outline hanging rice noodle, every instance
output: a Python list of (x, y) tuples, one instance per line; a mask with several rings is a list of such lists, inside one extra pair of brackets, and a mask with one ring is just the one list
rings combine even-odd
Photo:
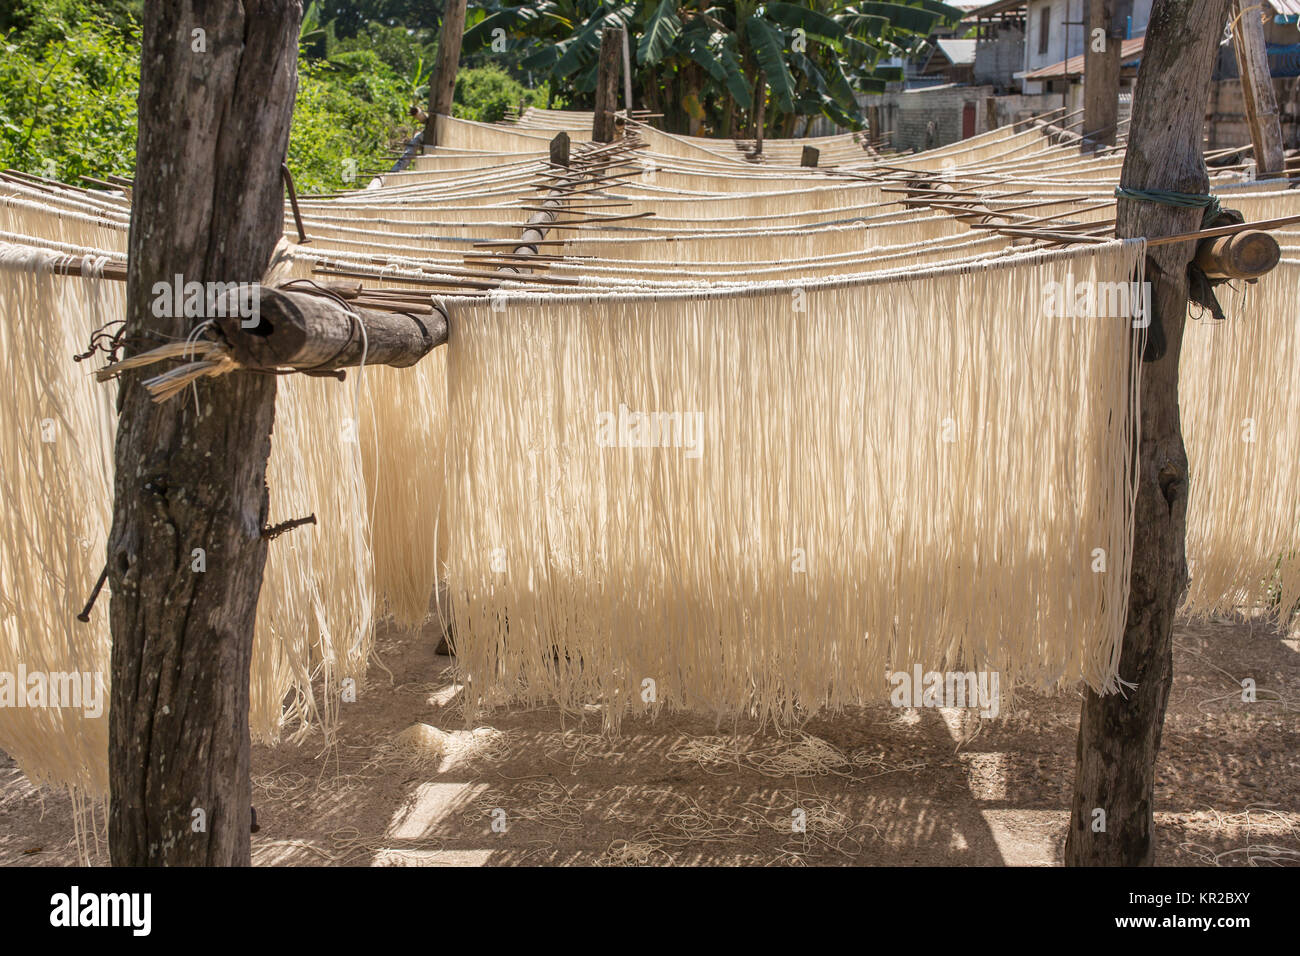
[[(449, 577), (460, 661), (479, 701), (556, 699), (567, 708), (602, 700), (610, 723), (641, 703), (647, 679), (659, 704), (793, 720), (796, 712), (882, 698), (887, 668), (998, 670), (1003, 686), (1085, 681), (1098, 690), (1113, 690), (1126, 604), (1134, 487), (1131, 483), (1133, 340), (1128, 319), (1048, 315), (1048, 282), (1129, 282), (1140, 262), (1140, 242), (1113, 245), (882, 280), (752, 288), (733, 294), (644, 297), (508, 296), (489, 307), (455, 301), (449, 359), (448, 513)], [(1093, 574), (1099, 548), (1105, 571)]]

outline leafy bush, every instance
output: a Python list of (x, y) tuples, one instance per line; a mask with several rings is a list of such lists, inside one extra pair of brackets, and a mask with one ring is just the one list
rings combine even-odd
[[(15, 0), (0, 12), (0, 165), (73, 182), (80, 176), (133, 175), (140, 52), (139, 0)], [(426, 41), (427, 31), (371, 22), (349, 38), (334, 40), (332, 24), (307, 23), (315, 40), (299, 62), (299, 78), (287, 162), (301, 192), (333, 191), (365, 185), (371, 172), (391, 166), (389, 148), (406, 143), (421, 125), (411, 115), (412, 106), (427, 107), (429, 77), (436, 47)], [(491, 122), (501, 119), (507, 106), (546, 104), (548, 90), (528, 90), (498, 67), (460, 71), (453, 112), (458, 116)], [(328, 16), (348, 5), (344, 0), (333, 0), (322, 7)]]
[(140, 35), (134, 20), (118, 25), (89, 4), (70, 0), (33, 2), (19, 5), (16, 16), (26, 15), (31, 26), (24, 30), (16, 29), (0, 40), (0, 165), (73, 182), (81, 175), (130, 174), (134, 166)]
[(421, 63), (426, 74), (433, 67), (437, 44), (423, 42), (402, 26), (387, 26), (372, 21), (357, 36), (338, 40), (332, 48), (332, 52), (342, 53), (360, 50), (371, 50), (396, 73), (409, 78)]
[(485, 66), (472, 69), (462, 69), (458, 73), (453, 101), (453, 116), (488, 123), (499, 122), (505, 115), (507, 107), (518, 107), (521, 101), (527, 106), (546, 107), (548, 99), (548, 86), (544, 83), (539, 89), (529, 90), (498, 66)]
[(410, 103), (406, 82), (369, 50), (343, 54), (331, 61), (300, 61), (298, 91), (290, 137), (288, 163), (298, 189), (305, 192), (328, 191), (365, 185), (371, 171), (389, 166), (391, 162), (386, 149), (409, 139), (416, 131), (408, 114)]

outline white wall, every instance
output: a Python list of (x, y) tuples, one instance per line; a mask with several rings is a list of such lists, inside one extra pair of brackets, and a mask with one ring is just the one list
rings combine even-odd
[(1132, 16), (1132, 35), (1136, 37), (1144, 34), (1146, 27), (1149, 22), (1153, 0), (1134, 0)]
[[(1055, 64), (1084, 52), (1087, 29), (1079, 24), (1086, 19), (1085, 0), (1029, 0), (1027, 5), (1025, 49), (1023, 70), (1027, 72)], [(1134, 0), (1132, 12), (1132, 35), (1136, 37), (1144, 34), (1150, 15), (1153, 0)], [(1047, 53), (1039, 54), (1043, 9), (1051, 9)], [(1043, 87), (1041, 83), (1023, 82), (1025, 94), (1040, 93)], [(1068, 54), (1066, 48), (1067, 20), (1073, 21), (1068, 27)]]
[[(1024, 70), (1030, 71), (1057, 63), (1071, 56), (1083, 53), (1085, 28), (1077, 25), (1069, 25), (1069, 53), (1066, 52), (1066, 19), (1077, 22), (1083, 20), (1084, 8), (1083, 0), (1069, 0), (1067, 17), (1067, 0), (1030, 0), (1027, 6), (1027, 22)], [(1044, 9), (1051, 9), (1047, 51), (1040, 54), (1042, 23), (1042, 13)]]

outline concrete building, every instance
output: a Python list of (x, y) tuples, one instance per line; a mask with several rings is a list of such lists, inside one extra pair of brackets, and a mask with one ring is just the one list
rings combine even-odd
[[(1047, 92), (1063, 93), (1065, 84), (1079, 81), (1087, 38), (1085, 0), (1029, 0), (1025, 5), (1027, 31), (1022, 76), (1022, 92), (1029, 95)], [(1132, 0), (1124, 36), (1126, 40), (1144, 36), (1153, 0)], [(1062, 68), (1075, 56), (1080, 58), (1077, 73)]]
[[(966, 18), (965, 24), (973, 24), (976, 41), (976, 53), (972, 76), (976, 84), (990, 86), (998, 93), (1021, 92), (1017, 76), (1024, 68), (1025, 46), (1025, 0), (1010, 1), (995, 5), (997, 9), (979, 8)], [(973, 18), (983, 11), (983, 15)]]
[[(1082, 108), (1084, 60), (1087, 32), (1084, 20), (1087, 0), (996, 0), (970, 10), (952, 39), (931, 39), (936, 48), (924, 63), (910, 65), (903, 88), (860, 98), (875, 137), (889, 134), (891, 145), (904, 151), (940, 146), (1062, 106), (1070, 113)], [(1300, 145), (1300, 0), (1266, 0), (1275, 18), (1264, 28), (1286, 147)], [(1212, 148), (1240, 145), (1250, 141), (1231, 43), (1222, 48), (1211, 101), (1207, 106), (1207, 132)], [(1133, 0), (1125, 20), (1121, 54), (1120, 120), (1127, 118), (1153, 0)]]
[(935, 39), (933, 50), (926, 58), (920, 72), (924, 76), (939, 76), (945, 84), (973, 84), (973, 72), (976, 50), (976, 40), (964, 38)]

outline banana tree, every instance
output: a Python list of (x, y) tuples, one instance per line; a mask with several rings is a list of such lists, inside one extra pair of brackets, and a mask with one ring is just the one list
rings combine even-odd
[(489, 1), (472, 12), (464, 41), (466, 53), (489, 49), (498, 54), (518, 57), (518, 67), (545, 74), (577, 104), (589, 102), (595, 87), (600, 34), (607, 24), (627, 28), (635, 50), (635, 84), (650, 107), (664, 113), (667, 129), (694, 132), (704, 129), (733, 136), (738, 112), (752, 124), (761, 112), (766, 128), (791, 131), (797, 118), (823, 115), (842, 127), (862, 128), (856, 93), (883, 92), (887, 81), (901, 79), (901, 70), (876, 67), (880, 59), (913, 51), (937, 24), (959, 21), (962, 12), (935, 0), (853, 4), (827, 0), (764, 3), (757, 0), (633, 0), (552, 0), (521, 6)]
[(330, 44), (332, 43), (334, 34), (332, 21), (328, 23), (323, 22), (319, 0), (312, 0), (305, 8), (299, 30), (299, 50), (306, 56), (319, 59), (327, 58)]

